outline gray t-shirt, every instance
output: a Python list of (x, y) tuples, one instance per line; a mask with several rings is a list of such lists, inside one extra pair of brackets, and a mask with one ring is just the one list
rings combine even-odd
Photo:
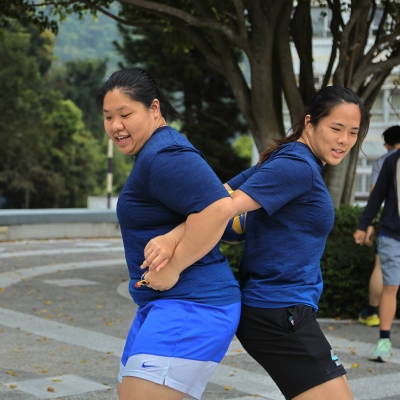
[(382, 167), (383, 163), (388, 156), (397, 150), (398, 149), (393, 149), (376, 160), (374, 164), (373, 163), (371, 178), (371, 184), (374, 185), (376, 184), (378, 177)]

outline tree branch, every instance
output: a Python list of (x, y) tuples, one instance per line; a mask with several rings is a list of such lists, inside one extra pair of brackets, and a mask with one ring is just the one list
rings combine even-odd
[(322, 88), (326, 87), (329, 83), (332, 75), (333, 66), (337, 56), (338, 43), (340, 42), (340, 24), (342, 20), (340, 6), (340, 2), (336, 1), (333, 4), (331, 0), (328, 0), (328, 5), (331, 10), (332, 14), (332, 18), (330, 28), (332, 35), (332, 45), (331, 52), (329, 60), (325, 74), (323, 79)]
[(247, 41), (248, 39), (248, 35), (245, 18), (245, 7), (242, 0), (232, 0), (235, 6), (237, 14), (237, 20), (239, 33), (242, 39)]
[[(375, 45), (377, 44), (383, 31), (386, 19), (389, 13), (389, 9), (390, 3), (388, 0), (386, 3), (385, 1), (385, 6), (384, 8), (382, 17), (379, 24), (375, 39)], [(375, 4), (375, 1), (374, 2)]]
[(290, 19), (293, 8), (292, 1), (286, 1), (286, 4), (279, 17), (280, 23), (276, 30), (274, 37), (279, 59), (279, 66), (281, 73), (281, 77), (283, 89), (287, 105), (289, 110), (292, 123), (293, 124), (297, 121), (304, 107), (304, 102), (296, 82), (290, 45)]
[(381, 87), (386, 79), (390, 74), (391, 70), (387, 70), (382, 72), (375, 74), (371, 80), (366, 86), (359, 90), (359, 94), (361, 99), (369, 110), (371, 108), (375, 99), (377, 95), (381, 90)]
[(225, 24), (220, 23), (207, 18), (200, 19), (178, 8), (152, 1), (142, 0), (120, 0), (120, 2), (132, 5), (149, 12), (155, 12), (174, 17), (183, 21), (192, 26), (210, 29), (224, 34), (232, 43), (241, 48), (243, 48), (243, 40)]
[[(365, 78), (365, 72), (371, 64), (374, 65), (378, 63), (372, 63), (372, 61), (377, 55), (377, 51), (381, 53), (389, 46), (390, 42), (400, 43), (400, 32), (398, 32), (382, 37), (377, 41), (375, 43), (363, 58), (358, 67), (353, 77), (353, 85), (361, 86)], [(384, 46), (381, 48), (379, 47)]]
[[(289, 25), (290, 15), (289, 16), (288, 24), (291, 28), (291, 34), (298, 54), (300, 59), (299, 89), (304, 102), (305, 104), (315, 93), (312, 55), (312, 30), (310, 2), (309, 0), (299, 0), (292, 18), (292, 23)], [(289, 37), (287, 39), (289, 42)]]
[(31, 4), (30, 6), (35, 7), (52, 6), (60, 6), (60, 5), (64, 6), (68, 6), (80, 2), (79, 0), (70, 0), (72, 1), (57, 2), (59, 1), (52, 2), (48, 2), (35, 4)]
[(224, 70), (221, 57), (213, 48), (204, 37), (198, 30), (179, 21), (177, 24), (177, 28), (187, 35), (190, 39), (194, 46), (198, 48), (200, 52), (204, 55), (207, 61), (210, 65), (212, 67), (222, 74), (224, 75)]
[(369, 63), (371, 64), (359, 72), (357, 75), (357, 79), (353, 80), (351, 87), (356, 93), (359, 88), (368, 76), (388, 70), (392, 70), (395, 67), (400, 64), (400, 55), (396, 55), (396, 56), (388, 58), (387, 60), (375, 63)]
[[(89, 7), (91, 7), (109, 17), (119, 23), (122, 24), (129, 26), (143, 26), (143, 23), (137, 22), (137, 23), (123, 19), (115, 15), (109, 11), (99, 6), (87, 2), (83, 2)], [(151, 22), (152, 25), (154, 25), (154, 22)], [(144, 24), (148, 26), (148, 23)]]
[(350, 19), (345, 26), (341, 35), (341, 41), (339, 46), (340, 52), (339, 56), (338, 65), (334, 74), (334, 83), (337, 85), (344, 86), (345, 82), (345, 71), (347, 64), (348, 51), (349, 43), (349, 37), (352, 30), (354, 26), (357, 22), (363, 11), (364, 7), (368, 6), (368, 3), (364, 2), (361, 7), (356, 8), (351, 14)]

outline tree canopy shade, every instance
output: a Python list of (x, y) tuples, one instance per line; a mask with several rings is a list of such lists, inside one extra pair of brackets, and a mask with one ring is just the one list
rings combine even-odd
[[(44, 1), (46, 14), (40, 6), (41, 1), (21, 0), (15, 1), (3, 0), (0, 23), (6, 23), (8, 18), (29, 19), (43, 28), (56, 29), (50, 15), (62, 19), (67, 13), (102, 12), (122, 23), (134, 26), (157, 24), (168, 30), (179, 32), (176, 36), (177, 46), (195, 47), (203, 54), (209, 65), (226, 77), (231, 87), (239, 109), (250, 129), (258, 149), (262, 151), (270, 139), (286, 135), (283, 120), (283, 97), (287, 105), (292, 123), (296, 121), (309, 98), (315, 93), (312, 44), (313, 34), (311, 11), (312, 6), (318, 6), (330, 19), (329, 29), (332, 40), (331, 54), (325, 70), (322, 86), (330, 84), (351, 87), (370, 108), (383, 83), (394, 67), (400, 64), (400, 2), (396, 0), (279, 0), (168, 0), (158, 1), (136, 0), (118, 0), (123, 6), (117, 15), (110, 12), (110, 0), (56, 0)], [(355, 148), (341, 165), (325, 169), (325, 179), (335, 205), (350, 201), (359, 148)], [(291, 50), (291, 42), (295, 46), (300, 62), (299, 73), (296, 77)], [(248, 82), (241, 67), (239, 53), (248, 59), (250, 75)]]
[(61, 92), (49, 88), (48, 81), (41, 75), (46, 73), (49, 66), (48, 60), (52, 58), (54, 38), (49, 30), (41, 34), (36, 28), (22, 28), (18, 23), (12, 23), (3, 33), (1, 39), (0, 56), (0, 137), (0, 194), (8, 197), (9, 208), (83, 207), (86, 203), (88, 193), (95, 189), (96, 185), (94, 170), (101, 157), (97, 143), (85, 128), (81, 111), (72, 101), (63, 99)]
[(238, 134), (247, 134), (248, 128), (241, 117), (230, 86), (224, 77), (208, 65), (203, 55), (195, 48), (185, 50), (175, 46), (174, 32), (164, 32), (158, 25), (136, 28), (120, 26), (119, 29), (122, 35), (122, 44), (117, 43), (116, 47), (124, 60), (121, 64), (121, 68), (143, 68), (156, 77), (162, 91), (168, 93), (171, 101), (180, 112), (179, 131), (185, 135), (195, 147), (203, 153), (208, 163), (220, 179), (224, 182), (246, 169), (250, 166), (251, 157), (240, 157), (230, 143)]

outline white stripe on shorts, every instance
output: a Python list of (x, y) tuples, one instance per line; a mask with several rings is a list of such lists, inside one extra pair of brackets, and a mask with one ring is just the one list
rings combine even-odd
[(196, 399), (200, 399), (207, 384), (212, 374), (218, 363), (211, 361), (201, 361), (179, 358), (158, 356), (147, 354), (138, 354), (130, 357), (124, 367), (121, 362), (118, 380), (121, 384), (123, 376), (132, 376), (144, 379), (158, 384), (162, 384), (189, 395)]

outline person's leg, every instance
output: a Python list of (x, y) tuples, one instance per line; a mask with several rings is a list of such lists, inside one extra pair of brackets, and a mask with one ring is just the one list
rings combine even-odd
[(320, 399), (329, 400), (353, 400), (354, 398), (345, 376), (341, 376), (334, 379), (314, 387), (293, 398), (293, 400), (322, 400)]
[(373, 353), (369, 359), (374, 361), (387, 362), (391, 354), (391, 350), (392, 346), (390, 338), (390, 331), (391, 327), (396, 311), (396, 307), (398, 286), (388, 285), (384, 285), (382, 294), (380, 302), (380, 337), (378, 341), (377, 345)]
[(380, 301), (380, 337), (376, 347), (369, 360), (384, 362), (388, 360), (391, 355), (392, 344), (390, 338), (390, 330), (396, 311), (397, 295), (400, 279), (400, 242), (390, 237), (380, 236), (378, 239), (378, 249), (381, 261), (383, 282), (383, 289)]
[(157, 384), (150, 381), (135, 377), (125, 376), (119, 386), (118, 394), (120, 400), (153, 400), (157, 399), (170, 400), (181, 400), (184, 398), (185, 394), (169, 387), (164, 385)]
[(374, 307), (378, 307), (379, 305), (383, 287), (381, 266), (379, 254), (375, 254), (375, 264), (374, 269), (371, 275), (369, 285), (369, 304)]
[(388, 285), (384, 285), (380, 301), (380, 330), (390, 331), (392, 323), (396, 313), (396, 308), (397, 294), (399, 286)]
[(378, 308), (382, 291), (383, 284), (382, 279), (382, 274), (380, 262), (380, 258), (377, 253), (375, 256), (375, 263), (373, 271), (370, 278), (369, 285), (369, 305), (364, 309), (360, 312), (359, 318), (359, 322), (368, 326), (379, 326), (380, 322), (378, 314)]
[(156, 300), (140, 310), (141, 323), (138, 329), (131, 329), (132, 334), (128, 334), (127, 341), (121, 361), (118, 390), (120, 400), (150, 400), (157, 399), (180, 400), (187, 394), (196, 399), (200, 399), (210, 377), (215, 368), (224, 356), (235, 333), (239, 319), (241, 306), (240, 302), (232, 304), (217, 306), (178, 300)]

